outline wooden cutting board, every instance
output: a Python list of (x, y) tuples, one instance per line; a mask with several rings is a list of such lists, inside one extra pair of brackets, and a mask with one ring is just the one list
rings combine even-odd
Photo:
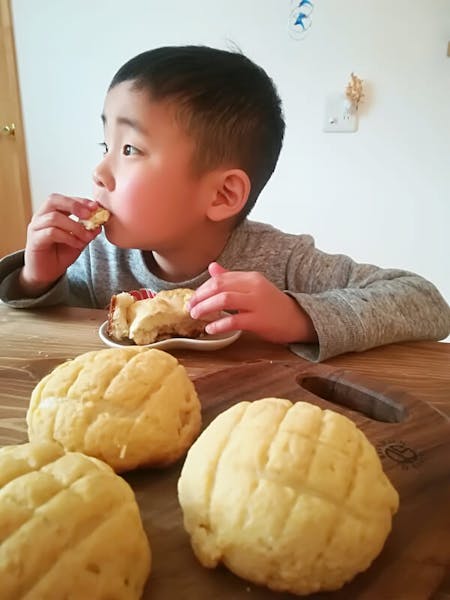
[[(308, 596), (315, 599), (430, 600), (450, 571), (450, 424), (443, 416), (420, 399), (387, 384), (371, 381), (367, 377), (325, 365), (312, 365), (305, 363), (298, 365), (263, 362), (229, 368), (203, 377), (193, 378), (203, 406), (203, 427), (207, 426), (215, 416), (237, 402), (275, 396), (287, 398), (293, 401), (304, 400), (345, 414), (357, 423), (377, 449), (385, 471), (400, 495), (400, 508), (393, 522), (393, 529), (382, 552), (370, 568), (339, 591)], [(176, 487), (183, 460), (175, 466), (161, 471), (134, 471), (125, 477), (134, 489), (153, 552), (153, 569), (143, 597), (153, 600), (282, 600), (296, 596), (272, 592), (238, 578), (222, 567), (212, 570), (205, 569), (197, 562), (182, 524), (182, 515), (178, 504)], [(17, 436), (9, 430), (9, 439), (0, 440), (4, 443), (19, 443), (25, 441), (22, 411), (17, 413)], [(30, 381), (25, 383), (31, 389), (44, 373), (32, 373)], [(17, 391), (18, 397), (23, 395), (23, 389)]]
[[(236, 402), (272, 396), (284, 397), (293, 401), (304, 400), (335, 410), (353, 419), (376, 447), (388, 476), (400, 494), (400, 509), (394, 519), (392, 532), (381, 554), (368, 571), (358, 576), (340, 591), (309, 596), (313, 598), (395, 600), (422, 600), (431, 598), (450, 569), (450, 426), (444, 417), (419, 399), (388, 385), (369, 381), (364, 377), (323, 365), (296, 368), (288, 365), (265, 363), (232, 368), (198, 379), (195, 383), (203, 406), (205, 426), (218, 414)], [(136, 472), (126, 476), (136, 493), (154, 553), (154, 568), (144, 598), (163, 600), (183, 599), (188, 600), (274, 600), (295, 597), (289, 594), (279, 594), (250, 584), (236, 577), (223, 568), (208, 570), (199, 565), (190, 549), (189, 540), (182, 526), (182, 517), (177, 500), (176, 487), (181, 464), (162, 472)]]

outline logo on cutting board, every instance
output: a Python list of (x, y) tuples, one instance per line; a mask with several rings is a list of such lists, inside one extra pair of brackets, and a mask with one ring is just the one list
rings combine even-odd
[(377, 453), (381, 459), (387, 458), (398, 465), (405, 470), (412, 468), (418, 468), (423, 462), (423, 455), (418, 451), (400, 440), (386, 440), (377, 444)]

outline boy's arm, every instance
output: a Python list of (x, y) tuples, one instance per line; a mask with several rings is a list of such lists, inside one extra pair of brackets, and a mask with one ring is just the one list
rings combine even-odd
[(417, 275), (405, 271), (383, 269), (370, 265), (358, 264), (346, 256), (326, 254), (315, 249), (311, 236), (299, 236), (286, 252), (286, 242), (291, 242), (293, 236), (282, 235), (279, 245), (276, 240), (270, 246), (271, 251), (260, 265), (256, 260), (251, 265), (258, 270), (228, 271), (216, 262), (209, 265), (210, 278), (198, 288), (190, 302), (190, 315), (195, 318), (203, 318), (218, 311), (229, 311), (206, 326), (207, 333), (222, 333), (236, 329), (252, 331), (271, 342), (290, 344), (293, 351), (312, 361), (320, 361), (342, 353), (358, 351), (385, 344), (410, 340), (440, 339), (446, 337), (450, 330), (450, 308), (433, 285)]
[(73, 306), (90, 307), (95, 306), (90, 283), (90, 257), (87, 247), (77, 260), (57, 282), (44, 293), (37, 297), (27, 297), (22, 294), (20, 283), (20, 273), (24, 264), (24, 250), (7, 256), (0, 260), (0, 300), (15, 308), (31, 308), (64, 304)]
[[(65, 196), (60, 194), (51, 194), (35, 212), (28, 226), (25, 251), (7, 257), (0, 262), (0, 299), (17, 308), (23, 308), (56, 304), (62, 302), (83, 306), (89, 305), (84, 299), (85, 294), (79, 295), (75, 285), (74, 291), (68, 289), (67, 273), (88, 246), (100, 232), (100, 226), (88, 230), (85, 226), (85, 221), (90, 219), (98, 208), (97, 204), (89, 199)], [(71, 219), (72, 214), (79, 220)], [(80, 260), (79, 267), (83, 266)]]
[(345, 352), (365, 350), (376, 346), (403, 341), (422, 340), (438, 340), (446, 337), (450, 332), (450, 308), (433, 284), (416, 274), (401, 270), (379, 268), (372, 265), (358, 264), (347, 256), (326, 254), (316, 249), (312, 241), (305, 249), (304, 239), (297, 249), (293, 250), (287, 269), (287, 292), (311, 318), (318, 337), (318, 344), (292, 344), (291, 348), (302, 356), (314, 361), (320, 361)]
[(36, 297), (28, 297), (22, 293), (20, 282), (20, 274), (24, 265), (24, 250), (5, 256), (0, 262), (0, 300), (15, 308), (30, 308), (42, 306), (48, 306), (63, 303), (67, 303), (67, 285), (64, 277), (60, 278), (52, 287), (40, 296)]

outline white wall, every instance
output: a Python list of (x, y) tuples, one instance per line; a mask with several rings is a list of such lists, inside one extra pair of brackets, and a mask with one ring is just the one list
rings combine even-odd
[[(448, 246), (450, 214), (450, 59), (445, 54), (450, 35), (450, 2), (446, 0), (364, 0), (315, 0), (312, 26), (306, 38), (298, 42), (289, 36), (287, 26), (291, 0), (128, 0), (12, 0), (33, 201), (36, 208), (50, 192), (90, 196), (90, 174), (101, 153), (96, 144), (102, 140), (100, 117), (105, 89), (117, 68), (136, 53), (160, 45), (198, 43), (228, 48), (233, 42), (273, 76), (284, 102), (287, 132), (280, 163), (252, 215), (286, 230), (313, 234), (320, 249), (346, 253), (361, 261), (410, 269), (429, 277), (450, 301), (450, 264)], [(322, 133), (325, 96), (330, 92), (343, 92), (352, 70), (366, 83), (367, 102), (361, 108), (359, 131), (354, 134)]]

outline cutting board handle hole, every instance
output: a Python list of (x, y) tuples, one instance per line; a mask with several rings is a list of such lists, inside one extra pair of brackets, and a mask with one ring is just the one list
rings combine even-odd
[(359, 412), (367, 417), (377, 421), (391, 423), (399, 423), (406, 419), (408, 411), (402, 404), (386, 396), (380, 392), (375, 391), (349, 381), (335, 380), (324, 377), (313, 376), (299, 377), (297, 381), (301, 387), (328, 402)]

